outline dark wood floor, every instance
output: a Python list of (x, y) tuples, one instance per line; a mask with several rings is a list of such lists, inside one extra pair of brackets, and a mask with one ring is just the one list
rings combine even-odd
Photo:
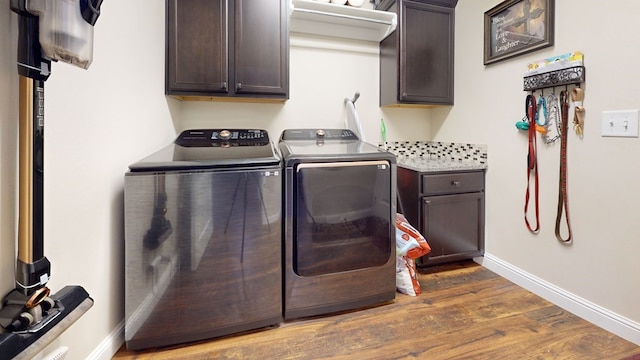
[(264, 330), (180, 346), (134, 352), (121, 348), (113, 359), (373, 359), (535, 359), (640, 359), (640, 347), (603, 330), (571, 314), (472, 262), (467, 262), (451, 266), (432, 268), (420, 274), (420, 282), (424, 293), (416, 297), (398, 294), (394, 302), (380, 306), (356, 311), (286, 323), (274, 329)]

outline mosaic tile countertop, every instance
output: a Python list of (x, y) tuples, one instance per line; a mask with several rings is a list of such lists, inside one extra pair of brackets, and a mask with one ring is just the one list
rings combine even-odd
[[(413, 170), (423, 172), (458, 171), (487, 169), (488, 165), (487, 147), (486, 145), (433, 142), (411, 141), (403, 141), (401, 142), (386, 142), (387, 150), (396, 155), (398, 166), (404, 167)], [(384, 144), (379, 144), (380, 147), (384, 147)]]

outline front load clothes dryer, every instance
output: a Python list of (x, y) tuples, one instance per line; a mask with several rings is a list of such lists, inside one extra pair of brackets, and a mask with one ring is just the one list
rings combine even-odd
[(292, 129), (283, 131), (279, 144), (284, 167), (284, 320), (356, 309), (389, 301), (395, 299), (395, 193), (396, 161), (394, 155), (360, 140), (352, 131), (340, 129)]
[(282, 175), (281, 157), (265, 130), (184, 130), (175, 142), (131, 166), (125, 177), (125, 339), (127, 348), (133, 350), (195, 341), (279, 324), (282, 320)]

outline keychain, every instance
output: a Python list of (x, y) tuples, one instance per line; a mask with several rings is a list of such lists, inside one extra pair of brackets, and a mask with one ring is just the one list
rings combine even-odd
[(537, 111), (535, 116), (536, 122), (539, 126), (546, 127), (547, 123), (547, 111), (546, 100), (544, 96), (545, 95), (543, 95), (538, 98), (537, 107)]
[(546, 132), (543, 136), (543, 141), (547, 144), (551, 144), (559, 139), (561, 134), (559, 118), (560, 114), (559, 101), (558, 97), (553, 93), (552, 93), (547, 96), (545, 102), (548, 109), (546, 115)]

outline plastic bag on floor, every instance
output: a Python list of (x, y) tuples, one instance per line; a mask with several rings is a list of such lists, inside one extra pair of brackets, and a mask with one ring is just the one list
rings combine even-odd
[(401, 214), (397, 214), (396, 219), (396, 286), (398, 292), (412, 296), (418, 296), (421, 292), (421, 288), (417, 276), (417, 272), (415, 263), (415, 259), (429, 253), (431, 249), (426, 240), (417, 230), (410, 225), (405, 217)]
[(416, 266), (415, 265), (415, 260), (407, 258), (406, 256), (398, 256), (396, 259), (396, 287), (398, 292), (415, 297), (421, 293), (421, 287), (417, 278)]
[(411, 259), (416, 259), (429, 253), (431, 249), (427, 241), (414, 227), (410, 225), (406, 218), (401, 214), (397, 214), (396, 219), (396, 256), (405, 256)]

